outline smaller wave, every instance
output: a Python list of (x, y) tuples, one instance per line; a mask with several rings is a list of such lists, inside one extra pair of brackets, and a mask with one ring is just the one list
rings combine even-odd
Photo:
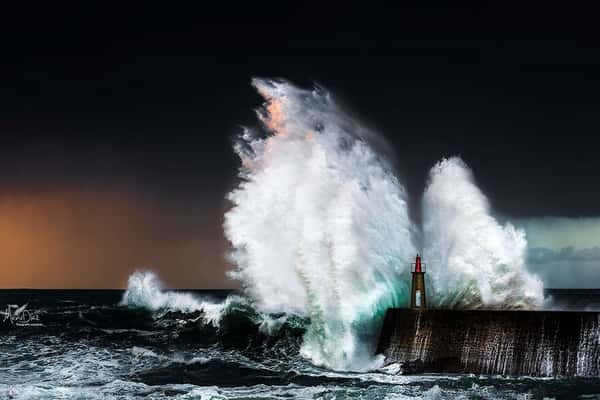
[(227, 329), (231, 326), (239, 328), (242, 320), (248, 321), (252, 325), (262, 334), (269, 336), (275, 336), (284, 331), (304, 328), (304, 320), (285, 314), (269, 314), (257, 312), (248, 299), (238, 295), (230, 295), (221, 302), (200, 298), (189, 293), (176, 292), (165, 290), (160, 280), (156, 274), (150, 271), (136, 272), (129, 277), (127, 288), (119, 305), (128, 307), (148, 310), (160, 317), (169, 313), (202, 313), (194, 320), (201, 319), (203, 323), (222, 330)]
[(180, 312), (184, 313), (203, 312), (202, 317), (205, 323), (218, 327), (223, 315), (234, 306), (247, 305), (247, 301), (243, 298), (239, 296), (229, 296), (225, 301), (220, 303), (199, 298), (191, 294), (176, 292), (165, 290), (161, 282), (155, 273), (148, 271), (136, 272), (129, 277), (127, 288), (119, 305), (128, 307), (145, 309), (150, 311), (163, 313), (168, 312)]
[(165, 291), (162, 284), (156, 275), (151, 272), (148, 271), (144, 272), (136, 272), (129, 277), (127, 288), (119, 305), (135, 308), (143, 308), (152, 311), (164, 311), (168, 310), (185, 312), (204, 311), (207, 303), (196, 298), (190, 294)]

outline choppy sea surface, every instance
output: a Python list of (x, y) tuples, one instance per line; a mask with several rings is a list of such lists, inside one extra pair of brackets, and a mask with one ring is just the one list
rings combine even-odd
[(299, 351), (307, 321), (294, 316), (280, 315), (260, 316), (242, 298), (227, 291), (194, 291), (193, 296), (215, 307), (205, 307), (203, 311), (180, 311), (156, 310), (122, 305), (123, 290), (0, 290), (0, 386), (0, 399), (296, 399), (571, 399), (600, 399), (600, 379), (544, 378), (435, 374), (406, 376), (398, 375), (394, 367), (363, 373), (335, 371), (315, 366), (301, 357)]

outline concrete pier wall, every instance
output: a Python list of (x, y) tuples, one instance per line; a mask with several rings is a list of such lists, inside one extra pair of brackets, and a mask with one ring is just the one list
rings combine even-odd
[(540, 376), (600, 376), (600, 312), (569, 312), (547, 311), (430, 310), (388, 309), (382, 329), (377, 353), (384, 354), (388, 363), (398, 362), (405, 365), (405, 370), (416, 372), (463, 372), (470, 373)]

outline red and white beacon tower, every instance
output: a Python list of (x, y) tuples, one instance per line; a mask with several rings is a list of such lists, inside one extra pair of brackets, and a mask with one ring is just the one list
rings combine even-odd
[(411, 295), (410, 308), (422, 309), (426, 308), (426, 300), (425, 281), (424, 277), (426, 264), (421, 262), (421, 258), (417, 253), (415, 262), (412, 266), (411, 273), (412, 271), (412, 282)]

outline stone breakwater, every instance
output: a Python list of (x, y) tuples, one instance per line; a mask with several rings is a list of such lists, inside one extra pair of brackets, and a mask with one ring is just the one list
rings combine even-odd
[(382, 328), (377, 353), (385, 355), (387, 364), (400, 363), (405, 373), (429, 372), (446, 372), (538, 376), (571, 376), (600, 377), (600, 313), (592, 312), (528, 311), (456, 310), (432, 310), (388, 309)]

